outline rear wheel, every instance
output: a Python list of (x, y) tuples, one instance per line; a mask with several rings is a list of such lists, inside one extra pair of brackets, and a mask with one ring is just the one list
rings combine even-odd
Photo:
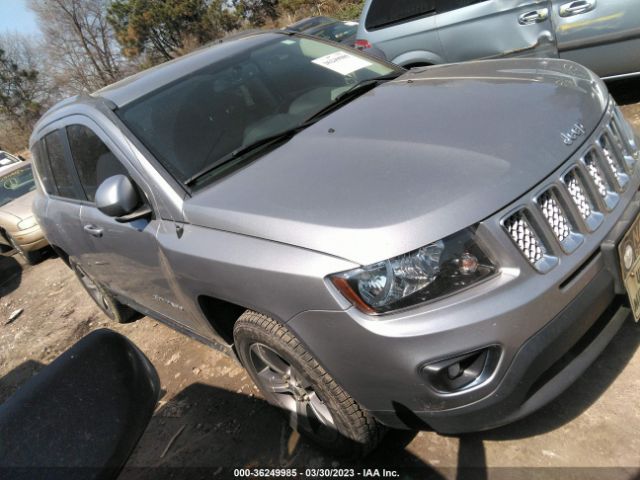
[(79, 280), (81, 284), (97, 305), (110, 319), (119, 323), (128, 323), (135, 319), (137, 315), (136, 311), (118, 301), (100, 285), (92, 280), (84, 271), (83, 269), (76, 264), (72, 264), (72, 268)]
[(234, 327), (234, 339), (239, 356), (243, 364), (268, 401), (283, 411), (292, 428), (322, 447), (335, 453), (352, 457), (364, 456), (378, 444), (384, 432), (384, 428), (339, 386), (287, 328), (270, 318), (252, 311), (246, 311), (237, 321)]

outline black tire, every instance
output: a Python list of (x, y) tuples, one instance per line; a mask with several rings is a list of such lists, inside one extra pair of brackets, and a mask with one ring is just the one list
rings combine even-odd
[(37, 263), (40, 258), (39, 252), (30, 252), (24, 251), (20, 245), (18, 245), (10, 234), (6, 233), (6, 237), (13, 248), (17, 253), (19, 253), (28, 265), (33, 265)]
[[(285, 326), (264, 315), (248, 310), (236, 322), (234, 328), (234, 341), (240, 359), (254, 381), (269, 402), (282, 410), (288, 418), (293, 429), (331, 453), (354, 458), (362, 457), (375, 448), (386, 430), (348, 394), (333, 379)], [(277, 369), (269, 367), (271, 363), (276, 364)], [(278, 363), (278, 356), (284, 363)], [(291, 385), (299, 380), (299, 384)], [(292, 391), (283, 391), (288, 388)]]
[(95, 282), (85, 273), (83, 269), (76, 264), (72, 262), (71, 267), (78, 279), (80, 283), (99, 308), (112, 320), (118, 323), (128, 323), (134, 320), (139, 316), (138, 312), (116, 300), (106, 289), (96, 282)]

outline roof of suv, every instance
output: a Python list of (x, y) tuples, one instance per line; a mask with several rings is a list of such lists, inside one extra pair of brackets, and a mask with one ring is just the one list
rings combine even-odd
[(120, 107), (176, 80), (207, 66), (221, 61), (239, 53), (251, 50), (275, 38), (279, 35), (291, 35), (291, 32), (275, 31), (268, 31), (230, 37), (217, 44), (200, 49), (188, 54), (131, 76), (97, 91), (91, 95), (102, 97), (113, 102)]
[(188, 54), (125, 78), (88, 95), (78, 95), (67, 98), (52, 106), (37, 123), (41, 124), (47, 116), (63, 107), (77, 103), (88, 104), (94, 104), (98, 101), (105, 100), (111, 102), (117, 107), (121, 107), (153, 91), (178, 79), (214, 63), (219, 62), (241, 52), (248, 51), (272, 40), (279, 35), (293, 35), (294, 32), (276, 31), (253, 31), (236, 35), (232, 35), (214, 44), (206, 46)]

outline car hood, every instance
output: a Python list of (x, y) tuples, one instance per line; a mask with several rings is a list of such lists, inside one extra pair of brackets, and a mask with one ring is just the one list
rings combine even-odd
[(36, 191), (34, 190), (0, 207), (0, 214), (5, 217), (9, 218), (13, 217), (16, 219), (16, 223), (33, 215), (32, 206), (33, 201)]
[(544, 59), (516, 59), (447, 65), (412, 71), (365, 94), (294, 137), (290, 141), (247, 166), (205, 188), (185, 202), (184, 213), (187, 222), (317, 250), (365, 265), (407, 252), (485, 219), (536, 185), (573, 154), (587, 136), (570, 146), (565, 144), (561, 135), (580, 123), (591, 133), (601, 120), (609, 98), (605, 86), (592, 73), (573, 62)]

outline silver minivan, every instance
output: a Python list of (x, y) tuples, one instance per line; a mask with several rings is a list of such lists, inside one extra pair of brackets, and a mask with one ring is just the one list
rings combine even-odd
[(362, 50), (375, 46), (384, 52), (388, 60), (405, 67), (419, 66), (458, 62), (467, 60), (515, 56), (536, 57), (558, 57), (579, 62), (604, 78), (613, 78), (640, 75), (640, 0), (367, 0), (360, 21), (356, 46)]

